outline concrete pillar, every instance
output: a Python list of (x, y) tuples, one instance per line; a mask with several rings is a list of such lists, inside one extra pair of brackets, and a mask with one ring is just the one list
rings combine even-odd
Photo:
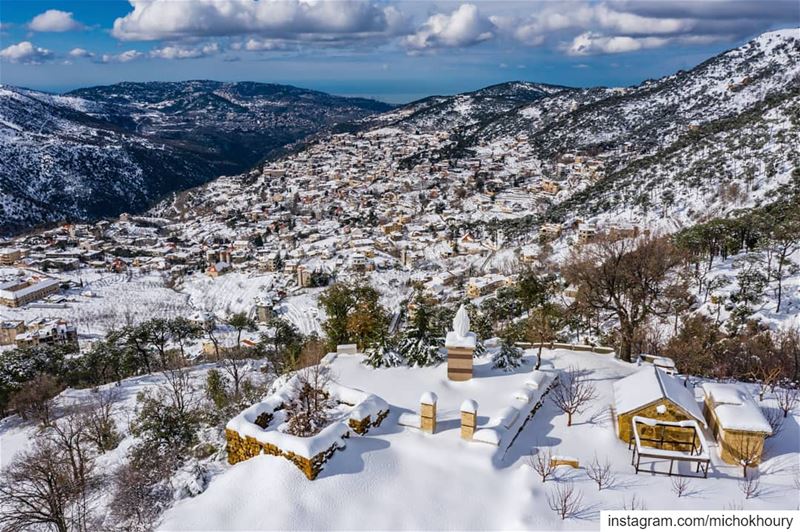
[(470, 380), (473, 376), (473, 362), (474, 348), (463, 346), (446, 346), (448, 359), (448, 379), (455, 381), (463, 381)]
[(422, 395), (420, 401), (421, 405), (420, 410), (420, 427), (422, 431), (431, 433), (431, 434), (435, 433), (436, 425), (436, 414), (438, 397), (432, 392), (427, 392)]
[(465, 440), (472, 440), (477, 424), (477, 410), (478, 406), (476, 402), (468, 399), (463, 402), (460, 408), (461, 418), (461, 438)]

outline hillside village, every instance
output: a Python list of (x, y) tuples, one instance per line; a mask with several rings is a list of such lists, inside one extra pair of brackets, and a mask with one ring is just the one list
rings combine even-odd
[[(743, 158), (726, 186), (674, 182), (693, 205), (713, 201), (706, 215), (687, 213), (680, 199), (653, 207), (608, 205), (595, 214), (573, 202), (614, 188), (634, 167), (649, 173), (665, 152), (688, 150), (690, 160), (718, 139), (715, 122), (678, 121), (662, 145), (625, 142), (570, 143), (544, 149), (536, 133), (521, 130), (480, 138), (476, 95), (455, 97), (459, 126), (418, 118), (439, 105), (416, 104), (363, 120), (349, 133), (328, 132), (249, 171), (175, 194), (146, 212), (93, 222), (68, 222), (4, 239), (0, 248), (0, 494), (12, 510), (0, 508), (0, 525), (26, 529), (22, 507), (35, 490), (32, 465), (63, 480), (62, 508), (33, 523), (43, 529), (167, 530), (287, 528), (386, 529), (401, 523), (408, 529), (596, 528), (601, 509), (720, 509), (797, 510), (800, 499), (800, 167), (796, 92), (781, 72), (774, 91), (781, 103), (763, 112), (772, 125), (771, 170), (744, 171), (763, 152), (732, 148), (729, 159)], [(513, 110), (539, 105), (567, 116), (594, 107), (565, 89), (549, 87)], [(738, 73), (719, 100), (740, 103), (761, 78), (745, 81)], [(613, 90), (611, 104), (649, 89)], [(789, 39), (779, 32), (759, 42)]]

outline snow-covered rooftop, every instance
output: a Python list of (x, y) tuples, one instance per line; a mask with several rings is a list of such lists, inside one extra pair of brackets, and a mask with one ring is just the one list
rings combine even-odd
[(617, 415), (628, 413), (655, 402), (666, 399), (683, 409), (689, 415), (694, 418), (704, 426), (708, 426), (693, 393), (687, 388), (679, 378), (669, 375), (657, 367), (651, 367), (642, 370), (630, 376), (615, 382), (613, 386), (616, 411)]
[(706, 396), (710, 398), (714, 406), (714, 412), (721, 427), (726, 430), (753, 432), (772, 434), (772, 428), (753, 398), (737, 384), (717, 383), (704, 383), (702, 387)]

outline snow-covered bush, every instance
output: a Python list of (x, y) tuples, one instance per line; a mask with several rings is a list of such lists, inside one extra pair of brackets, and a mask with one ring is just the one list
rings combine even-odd
[(502, 369), (507, 372), (513, 371), (513, 370), (521, 365), (523, 355), (523, 351), (512, 343), (504, 340), (501, 344), (500, 348), (492, 357), (493, 368)]
[(400, 343), (400, 356), (404, 358), (409, 365), (422, 367), (434, 365), (443, 361), (443, 357), (440, 353), (438, 343), (433, 338), (426, 336), (406, 336)]
[(374, 368), (387, 367), (394, 367), (402, 365), (406, 362), (404, 358), (400, 353), (398, 346), (392, 338), (384, 338), (382, 341), (366, 349), (364, 363)]

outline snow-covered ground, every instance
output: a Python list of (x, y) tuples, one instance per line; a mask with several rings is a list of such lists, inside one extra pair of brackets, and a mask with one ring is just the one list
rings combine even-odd
[[(118, 447), (99, 456), (98, 463), (109, 472), (124, 462), (125, 455), (136, 439), (130, 434), (129, 424), (133, 420), (138, 394), (142, 391), (155, 388), (166, 383), (164, 377), (157, 373), (125, 379), (118, 385), (110, 384), (99, 387), (100, 391), (113, 393), (115, 398), (113, 417), (118, 429), (124, 436)], [(0, 469), (9, 464), (17, 453), (29, 448), (39, 429), (35, 422), (22, 420), (16, 415), (0, 419)], [(54, 418), (61, 417), (66, 407), (88, 404), (92, 401), (94, 393), (93, 389), (66, 389), (55, 400)], [(215, 364), (204, 364), (190, 368), (190, 377), (193, 384), (198, 390), (210, 369), (214, 368)]]
[[(510, 374), (489, 371), (487, 358), (476, 362), (476, 378), (463, 384), (446, 380), (446, 367), (371, 369), (361, 364), (358, 356), (339, 356), (330, 366), (338, 382), (384, 397), (392, 411), (384, 423), (364, 436), (349, 438), (346, 449), (334, 455), (316, 481), (308, 481), (293, 464), (282, 458), (262, 456), (237, 464), (216, 477), (202, 495), (181, 501), (166, 514), (161, 526), (164, 530), (347, 529), (527, 529), (596, 528), (601, 509), (621, 509), (634, 493), (650, 509), (723, 509), (735, 506), (750, 509), (797, 509), (798, 501), (793, 482), (800, 456), (799, 415), (788, 418), (781, 433), (767, 441), (764, 463), (759, 467), (761, 494), (747, 501), (739, 488), (740, 469), (720, 462), (712, 436), (707, 435), (713, 458), (708, 479), (691, 479), (689, 492), (679, 499), (672, 489), (670, 477), (633, 473), (628, 447), (616, 437), (610, 410), (613, 382), (640, 369), (603, 355), (557, 350), (545, 352), (543, 369), (550, 372), (578, 365), (597, 386), (598, 399), (568, 428), (565, 417), (548, 400), (507, 450), (486, 444), (460, 440), (458, 410), (463, 399), (477, 399), (479, 427), (513, 399), (513, 392), (530, 373), (534, 355), (526, 352), (525, 366)], [(560, 468), (557, 481), (541, 482), (526, 460), (533, 447), (550, 448), (554, 454), (577, 457), (584, 467), (594, 456), (611, 461), (617, 482), (600, 492), (582, 469)], [(431, 435), (397, 424), (399, 414), (417, 410), (421, 393), (434, 390), (439, 397), (437, 433)], [(556, 484), (572, 480), (583, 495), (583, 510), (564, 522), (548, 507), (547, 495)]]
[(60, 274), (58, 278), (84, 284), (80, 288), (71, 289), (64, 294), (67, 301), (54, 305), (46, 305), (42, 302), (19, 308), (3, 307), (0, 311), (0, 320), (31, 320), (42, 317), (62, 318), (77, 326), (79, 334), (83, 339), (100, 336), (112, 329), (117, 329), (129, 323), (137, 323), (153, 317), (172, 317), (190, 314), (190, 307), (186, 296), (166, 287), (163, 275), (155, 273), (143, 273), (137, 270), (124, 273), (114, 273), (85, 268), (78, 271)]
[[(778, 282), (772, 279), (766, 286), (760, 303), (752, 305), (753, 313), (751, 318), (758, 320), (773, 329), (800, 327), (800, 270), (792, 275), (787, 275), (782, 284), (781, 311), (777, 311), (777, 298)], [(717, 258), (706, 276), (706, 283), (712, 283), (717, 287), (710, 292), (720, 301), (730, 301), (730, 297), (739, 290), (737, 276), (740, 271), (747, 268), (746, 262), (748, 255), (744, 253), (732, 256), (724, 260)], [(721, 320), (727, 320), (730, 314), (723, 304), (721, 309), (709, 299), (701, 306), (701, 311), (714, 317), (718, 311)], [(793, 263), (786, 265), (785, 270), (789, 270), (792, 265), (800, 263), (800, 250), (787, 258)], [(757, 268), (763, 272), (767, 259), (761, 254), (757, 254), (761, 261)], [(703, 298), (699, 297), (701, 303)]]
[(230, 272), (215, 278), (210, 277), (200, 272), (187, 277), (179, 291), (188, 295), (191, 304), (195, 309), (211, 312), (223, 318), (232, 313), (241, 312), (250, 312), (254, 305), (256, 297), (264, 296), (273, 287), (274, 279), (273, 274), (248, 274), (236, 272)]

